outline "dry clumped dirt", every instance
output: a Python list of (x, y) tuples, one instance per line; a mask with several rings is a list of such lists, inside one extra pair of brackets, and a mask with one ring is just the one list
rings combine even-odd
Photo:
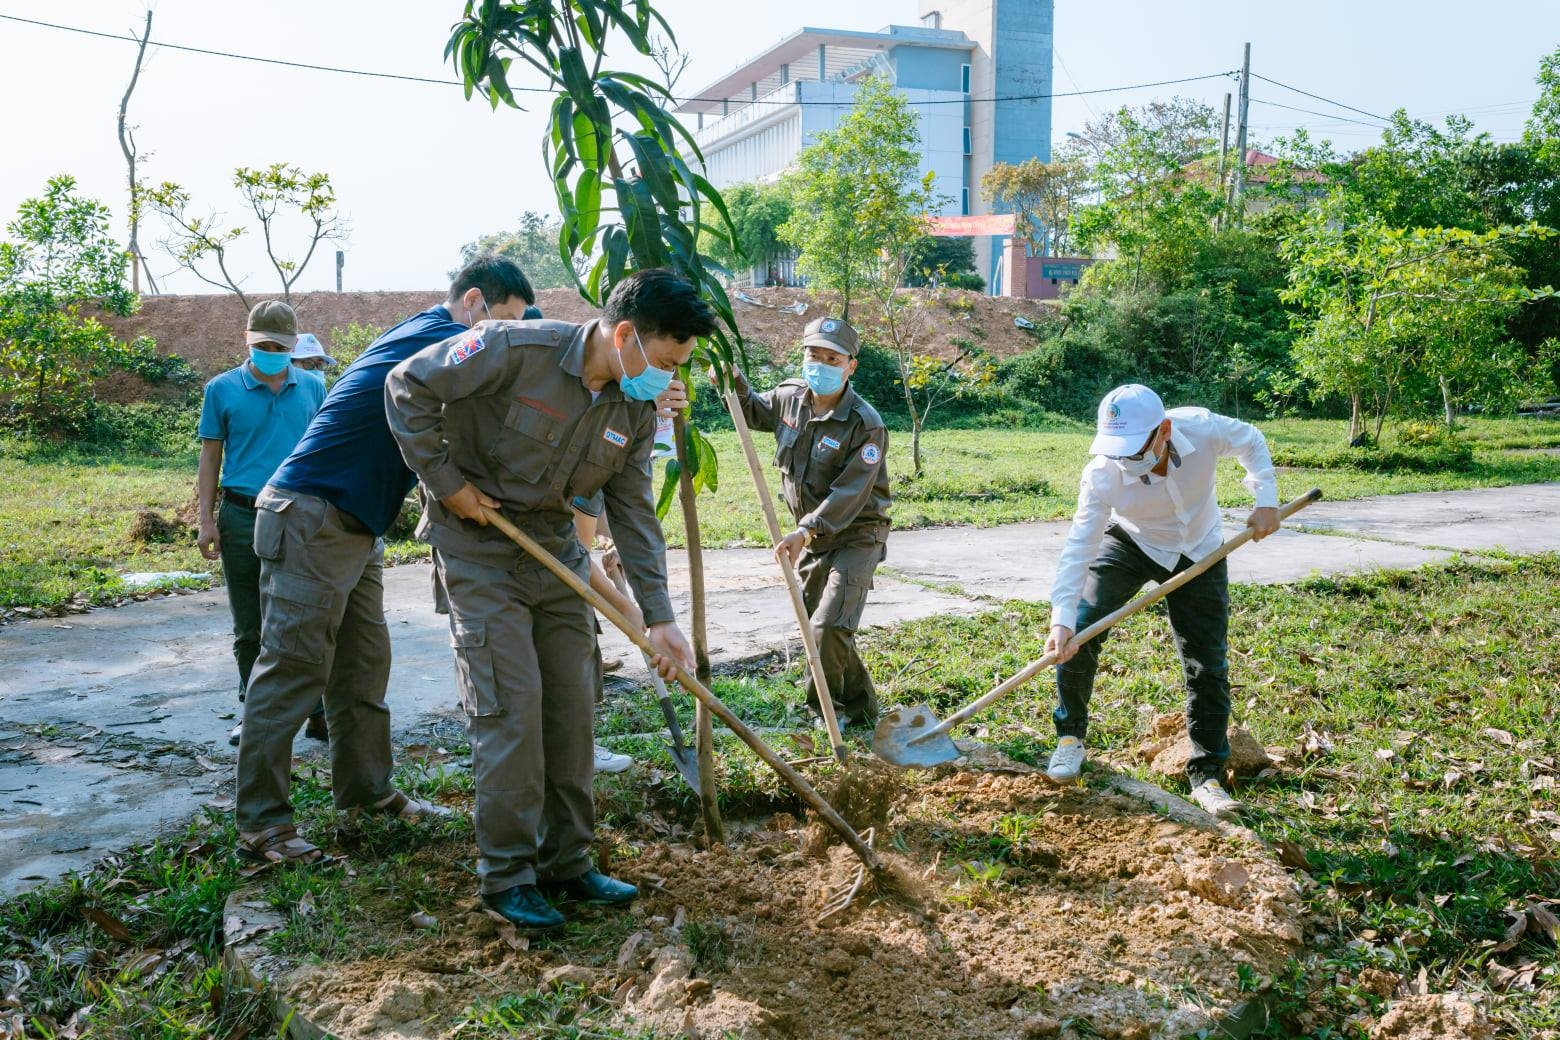
[[(934, 778), (892, 775), (897, 802), (883, 812), (876, 845), (913, 879), (869, 894), (821, 927), (814, 923), (832, 885), (850, 879), (857, 861), (840, 844), (818, 849), (803, 823), (782, 812), (725, 845), (704, 850), (676, 841), (620, 841), (608, 868), (640, 885), (642, 896), (630, 911), (571, 910), (581, 923), (562, 939), (524, 944), (480, 911), (466, 866), (472, 850), (449, 844), (419, 851), (436, 891), (450, 892), (448, 904), (424, 908), (440, 920), (434, 931), (418, 931), (403, 921), (381, 921), (378, 935), (355, 936), (349, 948), (390, 951), (351, 962), (297, 968), (279, 980), (286, 997), (309, 1019), (342, 1039), (431, 1040), (448, 1036), (473, 1002), (568, 986), (589, 1010), (591, 1028), (653, 1029), (657, 1036), (964, 1038), (1048, 1037), (1177, 1038), (1206, 1027), (1243, 1000), (1237, 969), (1268, 977), (1302, 939), (1299, 895), (1269, 853), (1226, 831), (1168, 820), (1134, 798), (1097, 791), (1053, 788), (1042, 776), (959, 772)], [(1003, 865), (999, 875), (976, 880), (982, 854)], [(1014, 835), (1001, 852), (992, 834)]]
[(1370, 1032), (1371, 1040), (1493, 1040), (1495, 1029), (1478, 1006), (1466, 997), (1458, 994), (1420, 994), (1406, 997), (1395, 1002)]

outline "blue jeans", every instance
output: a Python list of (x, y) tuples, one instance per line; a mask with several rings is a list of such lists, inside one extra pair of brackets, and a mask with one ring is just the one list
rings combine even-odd
[[(1228, 753), (1227, 731), (1230, 706), (1227, 660), (1227, 636), (1229, 605), (1227, 565), (1223, 560), (1166, 598), (1171, 628), (1183, 668), (1187, 692), (1186, 715), (1192, 750), (1187, 769), (1189, 782), (1194, 786), (1206, 779), (1222, 780)], [(1183, 555), (1173, 569), (1166, 569), (1147, 556), (1126, 533), (1113, 525), (1106, 533), (1099, 556), (1090, 568), (1082, 594), (1076, 628), (1078, 632), (1127, 603), (1150, 580), (1161, 583), (1195, 563)], [(1058, 736), (1086, 737), (1088, 710), (1101, 648), (1109, 632), (1103, 633), (1082, 646), (1073, 658), (1057, 667), (1058, 705), (1053, 715)]]

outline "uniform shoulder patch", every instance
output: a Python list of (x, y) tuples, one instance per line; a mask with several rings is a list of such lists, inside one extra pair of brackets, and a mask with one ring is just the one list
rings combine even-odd
[(861, 448), (860, 456), (864, 462), (870, 465), (875, 465), (880, 461), (882, 456), (880, 448), (874, 443), (869, 442)]
[(485, 344), (481, 334), (474, 331), (460, 339), (449, 351), (448, 358), (450, 364), (460, 364), (485, 348)]

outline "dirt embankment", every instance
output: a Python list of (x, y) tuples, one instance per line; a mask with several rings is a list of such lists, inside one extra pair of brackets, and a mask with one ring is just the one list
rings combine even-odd
[[(244, 354), (245, 309), (232, 294), (144, 296), (141, 312), (129, 317), (97, 315), (118, 336), (127, 340), (143, 335), (153, 337), (161, 354), (178, 354), (207, 378), (233, 366)], [(1032, 348), (1034, 336), (1014, 321), (1020, 319), (1040, 326), (1055, 319), (1053, 306), (1037, 301), (992, 297), (973, 292), (913, 290), (922, 318), (918, 348), (939, 355), (955, 349), (957, 340), (970, 340), (1000, 358)], [(799, 289), (756, 288), (731, 296), (736, 317), (752, 356), (765, 349), (776, 361), (798, 342), (806, 323), (835, 312), (836, 302), (831, 294), (818, 297)], [(293, 298), (301, 329), (315, 333), (330, 350), (335, 330), (358, 323), (382, 329), (443, 300), (443, 289), (391, 292), (305, 293)], [(581, 323), (598, 313), (572, 289), (551, 289), (538, 292), (538, 305), (549, 318)], [(167, 397), (167, 392), (132, 376), (118, 375), (100, 384), (99, 397), (120, 402)], [(865, 331), (864, 306), (858, 303), (854, 316)]]

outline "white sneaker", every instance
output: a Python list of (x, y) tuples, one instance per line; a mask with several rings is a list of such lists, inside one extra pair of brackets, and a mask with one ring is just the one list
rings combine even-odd
[(1191, 790), (1191, 799), (1205, 811), (1216, 818), (1225, 819), (1237, 816), (1244, 808), (1243, 804), (1228, 794), (1217, 780), (1208, 779), (1202, 782)]
[(234, 747), (238, 747), (241, 743), (242, 727), (242, 722), (234, 726), (230, 732), (229, 737), (229, 744)]
[(1079, 738), (1070, 736), (1060, 738), (1047, 767), (1047, 776), (1055, 783), (1061, 785), (1071, 785), (1078, 783), (1082, 765), (1086, 759), (1086, 751), (1083, 741)]
[(615, 753), (598, 744), (594, 744), (594, 768), (597, 773), (620, 773), (629, 769), (634, 760), (629, 756)]

